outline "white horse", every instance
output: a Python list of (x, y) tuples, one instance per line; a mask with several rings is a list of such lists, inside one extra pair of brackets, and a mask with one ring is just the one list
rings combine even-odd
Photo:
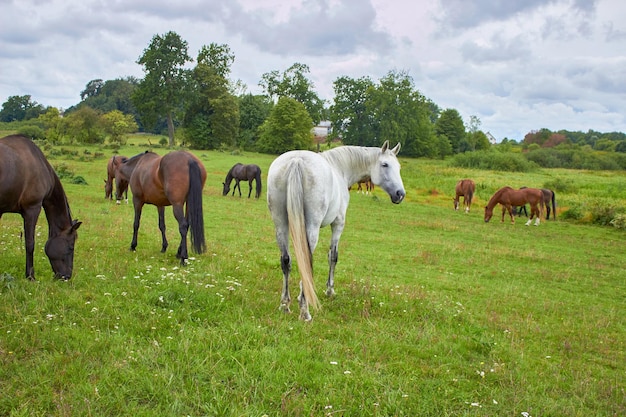
[(289, 252), (289, 236), (291, 235), (297, 262), (301, 274), (300, 293), (298, 297), (301, 320), (310, 321), (309, 305), (319, 309), (319, 303), (313, 283), (312, 256), (318, 242), (320, 228), (330, 224), (332, 231), (330, 249), (328, 254), (329, 270), (326, 294), (330, 296), (334, 295), (334, 271), (338, 256), (337, 246), (345, 224), (346, 211), (349, 203), (349, 187), (368, 175), (374, 184), (385, 190), (396, 205), (405, 198), (405, 191), (400, 173), (400, 165), (396, 156), (400, 149), (399, 143), (391, 150), (387, 140), (381, 148), (373, 147), (344, 146), (320, 153), (308, 151), (292, 151), (282, 154), (272, 162), (268, 172), (267, 199), (270, 212), (275, 225), (277, 243), (281, 252), (281, 265), (284, 278), (280, 308), (285, 312), (290, 312), (289, 306), (291, 301), (288, 286), (291, 263)]

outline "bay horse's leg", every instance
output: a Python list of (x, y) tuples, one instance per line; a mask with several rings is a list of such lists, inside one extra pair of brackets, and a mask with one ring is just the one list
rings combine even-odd
[(161, 251), (163, 254), (166, 250), (168, 246), (168, 242), (166, 236), (166, 227), (164, 217), (165, 207), (163, 206), (157, 206), (158, 216), (158, 223), (162, 238), (162, 247)]
[(181, 237), (181, 241), (176, 255), (181, 261), (181, 265), (185, 264), (188, 258), (187, 241), (187, 236), (189, 227), (189, 223), (187, 217), (184, 212), (182, 205), (173, 205), (173, 210), (174, 216), (178, 222), (179, 228), (179, 232)]
[(37, 220), (41, 211), (41, 204), (27, 209), (23, 214), (23, 220), (26, 256), (26, 263), (25, 274), (26, 278), (33, 281), (35, 280), (34, 265), (35, 230)]
[(345, 222), (342, 217), (342, 219), (335, 222), (331, 224), (331, 228), (332, 232), (331, 237), (331, 243), (330, 248), (328, 254), (329, 270), (329, 274), (327, 282), (327, 286), (326, 295), (330, 297), (335, 295), (334, 286), (334, 277), (335, 269), (338, 259), (338, 245), (340, 237), (344, 228)]
[(133, 237), (131, 243), (130, 250), (135, 252), (137, 245), (137, 238), (138, 232), (140, 225), (140, 221), (143, 207), (144, 203), (139, 200), (134, 198), (133, 202), (134, 204), (135, 213), (133, 227)]

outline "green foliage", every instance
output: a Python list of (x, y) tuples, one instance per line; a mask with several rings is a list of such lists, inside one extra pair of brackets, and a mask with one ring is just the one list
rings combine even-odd
[(101, 121), (104, 130), (109, 136), (109, 143), (115, 143), (124, 144), (125, 139), (123, 135), (133, 133), (137, 131), (138, 127), (133, 116), (124, 114), (118, 110), (114, 110), (101, 116)]
[(566, 193), (573, 194), (578, 192), (578, 189), (574, 183), (573, 179), (561, 178), (555, 178), (544, 183), (543, 188), (549, 189), (561, 193)]
[(256, 150), (256, 143), (259, 138), (259, 128), (268, 117), (274, 105), (272, 101), (267, 96), (247, 94), (239, 97), (239, 108), (240, 116), (239, 135), (237, 139), (237, 146), (243, 149), (252, 150)]
[(621, 170), (626, 169), (626, 157), (618, 153), (607, 153), (593, 152), (577, 147), (537, 148), (531, 149), (529, 146), (529, 150), (525, 155), (528, 160), (534, 162), (538, 165), (545, 168), (564, 168), (594, 170)]
[(322, 117), (324, 110), (324, 102), (319, 97), (315, 91), (313, 82), (307, 76), (310, 70), (307, 64), (295, 63), (281, 74), (277, 71), (272, 71), (262, 75), (259, 85), (263, 88), (265, 95), (274, 99), (278, 99), (285, 96), (293, 98), (303, 104), (307, 110), (314, 124), (318, 124)]
[(45, 139), (46, 136), (44, 130), (40, 127), (36, 125), (24, 125), (20, 127), (18, 133), (28, 137), (34, 140), (40, 140)]
[(529, 172), (537, 169), (537, 165), (527, 160), (522, 156), (518, 154), (496, 152), (492, 151), (476, 151), (474, 152), (467, 152), (462, 154), (458, 154), (452, 157), (449, 162), (450, 166), (500, 171), (521, 172)]
[(45, 112), (44, 106), (32, 100), (30, 95), (24, 95), (22, 96), (12, 96), (8, 97), (7, 101), (2, 104), (2, 109), (0, 109), (0, 122), (8, 122), (28, 120), (36, 118)]
[(260, 128), (260, 137), (257, 143), (257, 147), (260, 152), (278, 154), (291, 150), (302, 149), (309, 149), (313, 146), (312, 139), (312, 121), (304, 105), (296, 100), (289, 97), (281, 97), (276, 105), (272, 110), (269, 117)]
[(445, 136), (450, 143), (452, 150), (449, 154), (460, 152), (462, 142), (464, 141), (466, 133), (464, 124), (462, 118), (456, 109), (447, 109), (442, 111), (434, 126), (435, 132), (438, 136)]
[(70, 141), (81, 144), (96, 144), (103, 143), (105, 139), (105, 134), (100, 113), (94, 109), (86, 106), (83, 106), (69, 115), (64, 120), (65, 128)]

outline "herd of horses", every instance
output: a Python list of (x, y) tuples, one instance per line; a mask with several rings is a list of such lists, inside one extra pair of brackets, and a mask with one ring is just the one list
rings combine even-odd
[[(531, 225), (533, 217), (535, 220), (535, 225), (539, 225), (542, 214), (545, 208), (546, 214), (546, 219), (549, 220), (552, 212), (553, 219), (556, 220), (556, 195), (553, 190), (522, 187), (516, 190), (508, 186), (504, 186), (496, 191), (485, 206), (484, 221), (489, 222), (493, 215), (493, 211), (496, 205), (500, 204), (502, 207), (502, 216), (501, 221), (503, 222), (507, 211), (513, 224), (515, 221), (515, 215), (521, 215), (522, 210), (528, 216), (526, 208), (526, 204), (530, 205), (531, 212), (526, 225)], [(455, 188), (454, 209), (458, 211), (460, 203), (460, 198), (463, 197), (463, 203), (465, 208), (465, 212), (469, 213), (476, 187), (474, 181), (470, 179), (463, 179), (458, 181)]]
[[(283, 278), (281, 309), (289, 313), (291, 300), (289, 285), (292, 261), (289, 249), (291, 240), (301, 277), (298, 299), (301, 320), (311, 321), (310, 306), (317, 309), (320, 305), (313, 282), (313, 257), (321, 227), (331, 226), (330, 248), (328, 254), (329, 269), (326, 290), (328, 296), (334, 295), (334, 275), (338, 257), (338, 244), (345, 225), (350, 186), (354, 184), (365, 185), (370, 192), (375, 184), (386, 192), (394, 204), (400, 204), (406, 196), (397, 156), (401, 144), (391, 148), (387, 140), (381, 147), (343, 146), (319, 153), (300, 150), (287, 152), (277, 157), (270, 165), (267, 177), (267, 204), (274, 224)], [(161, 252), (165, 252), (168, 246), (164, 216), (165, 207), (172, 206), (180, 235), (180, 242), (176, 255), (184, 266), (188, 258), (187, 237), (189, 232), (192, 251), (202, 254), (206, 249), (203, 215), (202, 192), (208, 174), (201, 161), (190, 152), (179, 150), (161, 156), (149, 150), (133, 157), (115, 156), (108, 161), (104, 198), (113, 199), (113, 184), (118, 205), (131, 189), (134, 211), (133, 234), (130, 249), (135, 252), (143, 207), (147, 204), (157, 207), (159, 228), (162, 238)], [(58, 176), (39, 148), (28, 137), (13, 135), (0, 139), (0, 213), (19, 213), (23, 219), (26, 254), (26, 278), (35, 280), (33, 256), (35, 241), (35, 228), (40, 212), (44, 210), (49, 227), (45, 251), (56, 278), (66, 280), (72, 277), (75, 244), (81, 223), (72, 217), (67, 197)], [(492, 196), (486, 206), (484, 221), (489, 221), (497, 204), (502, 205), (502, 222), (507, 211), (514, 223), (514, 209), (530, 205), (531, 212), (527, 225), (535, 218), (538, 226), (544, 207), (551, 203), (555, 219), (555, 193), (549, 190), (503, 187)], [(241, 197), (240, 181), (249, 181), (249, 199), (252, 192), (252, 181), (256, 182), (255, 198), (259, 198), (262, 190), (261, 169), (256, 165), (238, 164), (230, 169), (223, 184), (223, 195), (228, 196), (233, 179)], [(454, 208), (458, 210), (462, 196), (465, 212), (469, 213), (476, 187), (472, 179), (458, 181), (455, 191)]]

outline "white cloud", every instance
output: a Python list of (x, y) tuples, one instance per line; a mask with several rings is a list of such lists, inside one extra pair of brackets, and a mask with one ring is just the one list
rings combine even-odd
[(332, 82), (341, 75), (357, 78), (367, 76), (377, 81), (392, 70), (404, 70), (413, 77), (417, 88), (442, 108), (456, 108), (467, 122), (472, 114), (482, 121), (481, 128), (499, 138), (520, 139), (529, 131), (542, 128), (575, 130), (626, 131), (626, 55), (623, 46), (626, 35), (626, 4), (618, 0), (527, 0), (523, 2), (504, 2), (497, 0), (440, 0), (436, 2), (409, 2), (397, 0), (196, 0), (177, 2), (158, 0), (84, 0), (80, 2), (65, 0), (0, 1), (0, 57), (4, 68), (0, 73), (0, 104), (10, 96), (30, 94), (38, 103), (66, 108), (78, 102), (80, 93), (90, 80), (144, 75), (136, 61), (154, 35), (174, 31), (189, 43), (189, 52), (194, 58), (200, 47), (212, 42), (228, 44), (236, 57), (231, 76), (247, 84), (250, 92), (260, 92), (257, 84), (263, 74), (273, 70), (283, 71), (296, 62), (310, 66), (310, 75), (321, 98), (332, 99)]

